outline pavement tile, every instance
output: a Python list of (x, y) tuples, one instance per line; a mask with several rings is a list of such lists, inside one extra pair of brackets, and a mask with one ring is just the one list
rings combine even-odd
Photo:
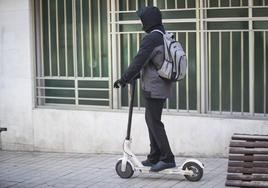
[(14, 181), (9, 181), (1, 180), (0, 178), (0, 187), (3, 188), (11, 187), (12, 186), (18, 184), (18, 182)]
[[(227, 164), (228, 160), (223, 158), (199, 158), (205, 165), (204, 174), (203, 178), (198, 182), (188, 182), (183, 176), (175, 175), (151, 174), (143, 174), (136, 172), (130, 179), (122, 179), (118, 177), (114, 169), (117, 160), (122, 155), (100, 154), (59, 153), (45, 152), (30, 152), (8, 151), (0, 151), (0, 188), (53, 188), (68, 188), (72, 187), (77, 188), (100, 188), (140, 188), (153, 188), (158, 187), (163, 188), (167, 187), (178, 188), (224, 188), (227, 169)], [(178, 165), (182, 164), (186, 158), (176, 157), (177, 166)], [(139, 160), (143, 160), (146, 156), (138, 156)]]

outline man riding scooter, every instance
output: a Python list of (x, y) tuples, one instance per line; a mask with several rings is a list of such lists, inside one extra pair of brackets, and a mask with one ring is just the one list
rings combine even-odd
[(156, 7), (149, 7), (151, 6), (143, 8), (137, 12), (143, 26), (143, 29), (147, 34), (142, 40), (140, 47), (132, 62), (124, 73), (121, 78), (114, 83), (115, 88), (123, 87), (134, 79), (140, 74), (142, 89), (145, 101), (145, 118), (148, 129), (150, 141), (150, 152), (146, 160), (142, 161), (143, 166), (150, 166), (152, 171), (157, 172), (168, 168), (172, 168), (176, 166), (174, 156), (171, 150), (165, 130), (164, 125), (161, 121), (162, 112), (164, 103), (171, 93), (171, 81), (160, 78), (157, 71), (157, 67), (160, 67), (164, 60), (164, 46), (162, 33), (156, 32), (151, 32), (154, 30), (159, 30), (165, 33), (165, 30), (162, 24), (162, 16), (160, 10)]

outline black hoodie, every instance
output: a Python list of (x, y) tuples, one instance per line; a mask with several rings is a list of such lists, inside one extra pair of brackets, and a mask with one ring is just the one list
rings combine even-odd
[(170, 93), (171, 86), (171, 82), (160, 78), (157, 72), (157, 70), (162, 64), (164, 60), (164, 48), (163, 37), (161, 33), (157, 32), (151, 32), (154, 30), (160, 30), (163, 32), (165, 32), (164, 28), (162, 24), (162, 18), (160, 10), (156, 7), (149, 6), (141, 9), (137, 13), (141, 20), (143, 25), (143, 29), (147, 34), (142, 40), (139, 50), (137, 54), (134, 58), (132, 62), (122, 76), (122, 81), (128, 83), (136, 77), (141, 71), (141, 81), (143, 92), (145, 97), (156, 98), (165, 98), (169, 97)]
[(145, 7), (136, 12), (137, 13), (142, 22), (143, 26), (143, 30), (148, 33), (149, 33), (154, 29), (161, 27), (161, 30), (165, 30), (164, 29), (162, 25), (162, 16), (160, 11), (157, 7), (149, 6), (150, 7)]

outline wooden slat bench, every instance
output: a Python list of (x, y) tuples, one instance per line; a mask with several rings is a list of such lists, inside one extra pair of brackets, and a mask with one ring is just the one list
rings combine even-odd
[(227, 186), (240, 187), (253, 187), (268, 188), (268, 135), (261, 135), (239, 134), (233, 134), (230, 144), (229, 153), (228, 171), (227, 178), (225, 185)]

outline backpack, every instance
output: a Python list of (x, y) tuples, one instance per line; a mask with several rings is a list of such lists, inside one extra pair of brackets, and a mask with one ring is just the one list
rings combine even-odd
[(179, 81), (183, 79), (185, 77), (187, 68), (187, 60), (186, 55), (180, 43), (174, 39), (174, 37), (173, 33), (163, 33), (162, 31), (158, 30), (153, 30), (152, 32), (156, 31), (157, 32), (161, 33), (163, 36), (165, 52), (165, 57), (160, 69), (156, 70), (161, 78), (167, 79), (173, 81)]

